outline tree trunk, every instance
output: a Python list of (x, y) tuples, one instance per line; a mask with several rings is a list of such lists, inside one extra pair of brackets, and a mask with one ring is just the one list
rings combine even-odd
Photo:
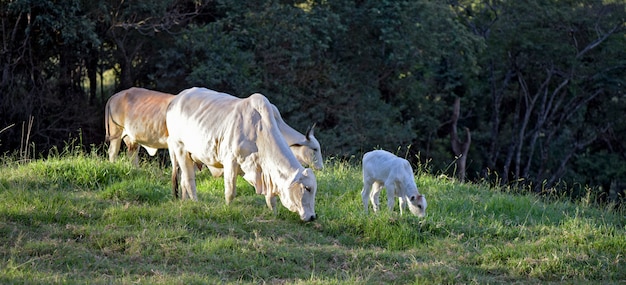
[(504, 99), (506, 91), (515, 74), (511, 69), (506, 74), (500, 85), (496, 82), (494, 71), (493, 62), (489, 68), (490, 72), (490, 84), (492, 103), (491, 109), (492, 111), (490, 121), (491, 128), (490, 129), (490, 143), (487, 162), (487, 166), (490, 172), (491, 171), (497, 170), (497, 163), (501, 148), (499, 136), (500, 136), (501, 118), (500, 112), (502, 107), (502, 102)]
[(452, 116), (451, 141), (452, 149), (455, 155), (456, 173), (457, 178), (461, 181), (465, 181), (466, 171), (466, 167), (467, 155), (470, 147), (471, 141), (471, 133), (467, 127), (464, 128), (466, 133), (466, 140), (463, 142), (459, 139), (457, 131), (457, 124), (460, 112), (460, 97), (455, 98)]
[(98, 58), (97, 56), (93, 56), (88, 59), (87, 68), (87, 72), (89, 83), (89, 105), (92, 106), (97, 95), (97, 84), (98, 84), (97, 80)]

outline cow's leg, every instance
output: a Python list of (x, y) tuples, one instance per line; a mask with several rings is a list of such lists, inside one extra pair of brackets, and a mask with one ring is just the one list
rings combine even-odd
[(183, 199), (189, 198), (195, 201), (197, 201), (196, 185), (195, 180), (195, 173), (194, 164), (190, 157), (186, 154), (183, 156), (187, 158), (181, 159), (180, 155), (177, 158), (177, 162), (179, 163), (179, 167), (181, 171), (181, 185), (182, 191), (181, 195)]
[[(170, 152), (173, 152), (175, 155), (175, 162), (180, 170), (180, 177), (181, 199), (190, 198), (197, 202), (196, 188), (195, 177), (195, 165), (188, 153), (184, 150), (183, 145), (179, 143), (169, 144)], [(173, 162), (173, 169), (175, 166)]]
[(172, 189), (172, 195), (174, 199), (178, 199), (179, 198), (178, 193), (178, 175), (179, 169), (174, 150), (170, 147), (168, 150), (172, 167), (171, 171), (172, 171), (171, 175)]
[(381, 191), (384, 186), (383, 182), (375, 181), (373, 184), (373, 188), (370, 197), (371, 202), (373, 205), (374, 212), (378, 212), (380, 205), (379, 207), (380, 200), (379, 196)]
[(233, 158), (228, 160), (231, 160), (227, 163), (224, 163), (224, 175), (225, 197), (226, 203), (229, 205), (236, 195), (236, 187), (237, 169), (237, 165)]
[(125, 136), (124, 139), (123, 139), (126, 145), (128, 150), (127, 154), (128, 156), (131, 160), (133, 165), (137, 167), (138, 167), (139, 163), (138, 162), (138, 156), (139, 144), (138, 144), (132, 140), (129, 136)]
[(122, 139), (118, 137), (119, 138), (111, 139), (110, 138), (109, 145), (108, 154), (110, 162), (114, 162), (116, 159), (120, 149)]
[(106, 129), (106, 140), (109, 141), (109, 146), (108, 153), (110, 162), (114, 162), (116, 159), (120, 150), (123, 132), (123, 129), (118, 125), (115, 122), (111, 117), (109, 107), (107, 103), (106, 116), (106, 123), (105, 121)]

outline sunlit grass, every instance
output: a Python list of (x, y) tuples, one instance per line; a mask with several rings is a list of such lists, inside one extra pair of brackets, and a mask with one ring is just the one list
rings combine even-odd
[(397, 210), (390, 214), (383, 205), (381, 213), (364, 214), (360, 198), (361, 174), (359, 161), (341, 161), (330, 159), (323, 170), (316, 172), (318, 183), (316, 209), (319, 219), (305, 224), (281, 205), (276, 216), (266, 207), (264, 198), (256, 194), (252, 187), (239, 178), (237, 196), (230, 206), (225, 204), (222, 178), (212, 178), (206, 169), (197, 173), (198, 202), (172, 200), (170, 189), (170, 168), (150, 159), (142, 161), (140, 168), (134, 168), (123, 156), (119, 162), (110, 163), (96, 153), (69, 152), (26, 163), (17, 163), (7, 157), (0, 170), (0, 283), (267, 283), (343, 284), (364, 283), (567, 283), (617, 283), (625, 281), (626, 225), (624, 211), (559, 199), (546, 200), (532, 195), (511, 193), (480, 184), (463, 184), (447, 177), (420, 173), (416, 179), (420, 191), (428, 200), (427, 217), (420, 219), (410, 215), (400, 216)]

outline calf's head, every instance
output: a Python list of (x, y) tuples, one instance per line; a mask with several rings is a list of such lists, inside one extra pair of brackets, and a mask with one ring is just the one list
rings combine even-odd
[(315, 209), (315, 197), (317, 189), (317, 185), (316, 178), (312, 170), (308, 168), (304, 169), (302, 171), (298, 171), (289, 186), (286, 193), (281, 190), (280, 197), (281, 204), (290, 210), (290, 211), (298, 213), (301, 219), (306, 222), (316, 219)]
[(408, 203), (408, 207), (411, 213), (419, 217), (424, 217), (426, 214), (425, 210), (426, 212), (427, 203), (424, 195), (418, 194), (416, 195), (410, 195), (407, 197)]

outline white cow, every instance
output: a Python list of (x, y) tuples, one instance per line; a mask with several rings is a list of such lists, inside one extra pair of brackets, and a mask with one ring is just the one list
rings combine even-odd
[(143, 146), (152, 157), (156, 154), (157, 149), (163, 149), (167, 148), (167, 139), (168, 133), (165, 121), (165, 113), (168, 105), (175, 95), (135, 87), (119, 92), (110, 97), (105, 107), (105, 118), (106, 140), (110, 142), (108, 153), (110, 161), (114, 161), (116, 158), (120, 149), (121, 141), (124, 140), (133, 163), (136, 167), (138, 164), (138, 159), (137, 155), (139, 146)]
[[(134, 166), (138, 166), (138, 146), (144, 147), (152, 157), (156, 154), (157, 149), (167, 149), (167, 142), (168, 132), (165, 121), (166, 110), (174, 95), (146, 89), (133, 87), (119, 92), (110, 97), (105, 107), (105, 118), (106, 140), (110, 142), (108, 153), (111, 162), (116, 159), (123, 139), (127, 147)], [(300, 133), (284, 122), (277, 108), (272, 104), (275, 118), (279, 124), (280, 130), (297, 159), (305, 166), (309, 166), (319, 170), (323, 168), (323, 161), (320, 144), (314, 135), (314, 128), (315, 124), (306, 131), (306, 135)]]
[(375, 212), (379, 211), (379, 198), (380, 192), (383, 187), (387, 189), (387, 206), (389, 211), (393, 211), (395, 197), (399, 199), (400, 212), (401, 216), (407, 203), (411, 213), (420, 217), (424, 217), (427, 204), (425, 197), (419, 194), (414, 178), (413, 170), (408, 161), (384, 150), (375, 150), (364, 154), (362, 164), (363, 172), (363, 188), (361, 193), (363, 205), (366, 213), (368, 212), (368, 200), (371, 200)]
[(281, 133), (296, 157), (302, 164), (304, 166), (312, 167), (317, 170), (321, 170), (323, 167), (323, 161), (320, 144), (314, 135), (314, 131), (315, 123), (305, 131), (306, 135), (302, 134), (291, 127), (284, 121), (278, 109), (272, 104), (272, 109)]
[(311, 169), (303, 167), (290, 149), (280, 131), (279, 125), (274, 114), (273, 106), (262, 94), (252, 94), (249, 98), (242, 99), (226, 94), (203, 88), (193, 88), (182, 91), (170, 104), (166, 114), (166, 121), (169, 132), (168, 144), (174, 170), (179, 164), (181, 175), (182, 198), (197, 200), (194, 163), (201, 163), (208, 166), (214, 176), (224, 174), (225, 198), (228, 205), (236, 195), (236, 178), (238, 174), (243, 174), (244, 179), (253, 185), (258, 193), (265, 195), (268, 207), (276, 212), (276, 196), (280, 197), (281, 204), (293, 212), (297, 212), (302, 220), (310, 221), (316, 218), (314, 208), (317, 185), (315, 175)]

